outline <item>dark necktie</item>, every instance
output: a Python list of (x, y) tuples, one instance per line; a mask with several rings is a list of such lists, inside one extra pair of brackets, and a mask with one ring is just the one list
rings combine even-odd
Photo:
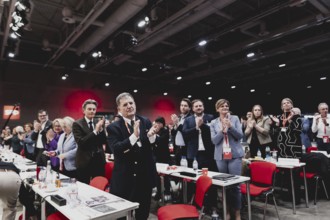
[(93, 122), (91, 120), (89, 123), (89, 130), (93, 132), (94, 128), (93, 130)]
[(131, 120), (131, 125), (130, 123), (129, 128), (131, 135), (134, 131), (134, 120)]

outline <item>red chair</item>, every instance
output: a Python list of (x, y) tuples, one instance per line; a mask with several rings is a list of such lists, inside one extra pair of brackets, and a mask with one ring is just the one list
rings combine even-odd
[(114, 166), (114, 162), (107, 162), (105, 165), (105, 176), (108, 180), (110, 184), (110, 182), (112, 177), (112, 174)]
[(107, 178), (102, 176), (97, 176), (95, 177), (91, 180), (89, 185), (104, 191), (109, 192), (109, 182)]
[(196, 183), (196, 190), (194, 200), (195, 204), (200, 208), (201, 213), (199, 213), (199, 212), (195, 205), (189, 204), (175, 204), (164, 206), (158, 209), (157, 216), (158, 216), (158, 220), (171, 220), (185, 218), (195, 218), (199, 219), (202, 217), (204, 208), (203, 204), (205, 196), (205, 195), (211, 186), (212, 184), (212, 180), (210, 177), (206, 176), (203, 176), (199, 177)]
[[(274, 191), (274, 186), (276, 169), (276, 165), (272, 163), (268, 162), (252, 162), (249, 167), (250, 169), (251, 180), (250, 187), (250, 194), (252, 197), (256, 197), (265, 196), (264, 216), (263, 219), (265, 219), (266, 210), (267, 208), (268, 196), (272, 194), (273, 198), (274, 204), (278, 218), (279, 219), (280, 219), (279, 215), (275, 198), (273, 193)], [(247, 194), (246, 188), (246, 184), (241, 184), (241, 190), (242, 194)]]
[(309, 153), (312, 151), (317, 151), (318, 149), (318, 148), (314, 146), (311, 146), (307, 148), (306, 152)]
[[(324, 191), (326, 195), (326, 198), (329, 199), (327, 191), (323, 178), (315, 172), (306, 172), (306, 180), (309, 180), (314, 179), (315, 181), (315, 188), (314, 201), (314, 205), (316, 205), (317, 201), (317, 196), (319, 184), (319, 181), (321, 181), (323, 186)], [(307, 148), (307, 153), (311, 153), (311, 151), (316, 151), (319, 149), (316, 147), (312, 147), (314, 146)], [(304, 178), (304, 175), (302, 170), (300, 173), (300, 177), (303, 178)]]

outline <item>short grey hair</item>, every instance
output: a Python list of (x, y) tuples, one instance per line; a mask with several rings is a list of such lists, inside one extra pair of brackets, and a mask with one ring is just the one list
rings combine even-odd
[(67, 116), (63, 118), (63, 121), (66, 126), (72, 128), (73, 122), (75, 121), (72, 117), (68, 116)]
[(128, 92), (124, 92), (120, 94), (116, 97), (116, 103), (118, 107), (120, 104), (120, 100), (124, 98), (125, 97), (130, 97), (134, 100), (133, 96), (129, 93)]
[(328, 104), (324, 102), (320, 102), (322, 103), (319, 103), (318, 108), (319, 111), (322, 105), (323, 105), (327, 107), (328, 107)]
[(87, 99), (87, 101), (86, 99), (82, 105), (82, 108), (85, 109), (85, 107), (89, 104), (94, 104), (97, 108), (98, 104), (97, 101), (96, 101), (92, 99)]

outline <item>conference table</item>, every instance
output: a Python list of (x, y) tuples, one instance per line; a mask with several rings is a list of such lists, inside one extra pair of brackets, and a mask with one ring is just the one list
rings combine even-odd
[[(107, 219), (115, 219), (125, 217), (128, 219), (132, 219), (132, 211), (139, 207), (139, 203), (131, 202), (129, 201), (81, 182), (77, 181), (78, 191), (78, 202), (73, 205), (69, 202), (70, 200), (69, 195), (68, 197), (69, 178), (61, 174), (60, 173), (60, 178), (62, 181), (62, 187), (57, 188), (54, 183), (47, 185), (38, 182), (35, 178), (36, 176), (36, 163), (7, 150), (1, 149), (0, 152), (0, 157), (3, 161), (12, 162), (21, 170), (20, 175), (23, 181), (29, 178), (34, 179), (34, 184), (29, 184), (33, 191), (41, 197), (41, 219), (46, 220), (46, 203), (48, 203), (64, 215), (69, 219), (85, 220), (90, 219), (104, 220)], [(51, 195), (58, 195), (67, 200), (67, 205), (60, 206), (51, 199)], [(25, 212), (23, 206), (23, 219), (25, 219)], [(27, 181), (24, 181), (27, 185)]]
[[(156, 163), (157, 172), (158, 172), (161, 178), (162, 197), (162, 201), (164, 201), (164, 175), (175, 177), (182, 179), (183, 187), (182, 187), (184, 199), (184, 203), (187, 203), (187, 181), (196, 181), (202, 175), (200, 170), (196, 172), (192, 168), (177, 166), (173, 170), (173, 166), (169, 166), (168, 164), (160, 163)], [(227, 208), (226, 199), (226, 189), (237, 185), (242, 183), (246, 183), (247, 196), (248, 208), (248, 219), (250, 220), (252, 219), (251, 214), (250, 188), (249, 183), (250, 185), (250, 177), (240, 176), (235, 176), (235, 178), (230, 179), (223, 181), (215, 179), (212, 179), (212, 184), (222, 188), (223, 215), (223, 219), (226, 219), (226, 212)], [(218, 172), (208, 171), (207, 176), (211, 177), (222, 174)], [(182, 172), (197, 173), (195, 177), (183, 175), (179, 173)]]

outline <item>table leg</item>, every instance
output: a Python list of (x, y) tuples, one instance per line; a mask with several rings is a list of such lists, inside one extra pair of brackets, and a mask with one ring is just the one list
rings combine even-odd
[(41, 203), (41, 220), (46, 220), (46, 201), (41, 198), (39, 199), (43, 200)]
[(226, 220), (226, 209), (227, 211), (226, 204), (226, 187), (222, 187), (223, 193), (223, 199), (222, 197), (223, 201), (223, 219)]
[(161, 190), (160, 194), (161, 196), (161, 202), (164, 206), (165, 202), (165, 198), (164, 191), (165, 190), (164, 183), (164, 176), (162, 175), (160, 175)]
[(183, 179), (182, 182), (183, 186), (182, 184), (183, 198), (183, 203), (186, 204), (188, 203), (187, 198), (187, 184), (188, 184), (186, 180)]
[(309, 202), (308, 196), (308, 192), (307, 183), (306, 176), (305, 167), (303, 166), (304, 181), (305, 195), (306, 207), (309, 208), (308, 202)]
[(250, 184), (248, 180), (246, 183), (247, 196), (248, 206), (248, 219), (251, 220), (252, 220), (251, 211), (251, 207), (250, 192)]
[(295, 191), (294, 184), (293, 173), (293, 169), (290, 169), (291, 186), (292, 190), (292, 198), (293, 210), (293, 214), (296, 214), (295, 199)]
[(129, 211), (126, 216), (126, 220), (132, 220), (133, 218), (132, 219), (133, 211)]

